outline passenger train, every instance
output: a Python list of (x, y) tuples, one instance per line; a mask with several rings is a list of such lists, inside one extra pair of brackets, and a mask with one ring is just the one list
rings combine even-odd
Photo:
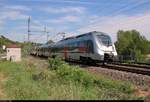
[(32, 48), (31, 54), (34, 55), (38, 56), (53, 57), (53, 58), (58, 57), (63, 58), (61, 59), (72, 61), (72, 60), (76, 61), (91, 62), (106, 62), (115, 60), (117, 58), (117, 54), (116, 49), (109, 35), (105, 33), (96, 31), (92, 31), (84, 34), (73, 37), (69, 37), (59, 41), (55, 43), (49, 44), (45, 44), (41, 46), (37, 47), (33, 49)]

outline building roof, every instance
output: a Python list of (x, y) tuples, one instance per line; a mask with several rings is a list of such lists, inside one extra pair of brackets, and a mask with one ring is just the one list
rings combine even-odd
[(22, 48), (20, 46), (14, 45), (7, 45), (6, 48)]

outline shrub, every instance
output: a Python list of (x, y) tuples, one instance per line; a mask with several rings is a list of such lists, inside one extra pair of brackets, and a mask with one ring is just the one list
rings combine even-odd
[(107, 80), (102, 78), (100, 78), (93, 74), (86, 71), (81, 70), (79, 67), (71, 66), (70, 66), (63, 61), (59, 59), (51, 59), (49, 60), (50, 68), (54, 70), (55, 70), (56, 75), (60, 78), (64, 80), (68, 80), (73, 82), (82, 84), (85, 88), (90, 88), (88, 87), (96, 86), (101, 88), (112, 89), (116, 89), (122, 91), (120, 92), (131, 93), (132, 89), (133, 89), (130, 84), (126, 83), (120, 84), (122, 82), (115, 82), (111, 80)]
[(59, 67), (64, 65), (65, 64), (64, 61), (63, 62), (60, 58), (56, 58), (54, 59), (50, 58), (49, 61), (49, 68), (52, 70), (57, 70)]
[[(4, 62), (0, 64), (0, 72), (2, 72), (8, 76), (6, 83), (4, 88), (7, 95), (9, 97), (12, 99), (58, 99), (88, 99), (133, 99), (134, 97), (135, 96), (129, 97), (133, 95), (132, 88), (130, 84), (128, 86), (127, 84), (122, 82), (123, 81), (115, 81), (101, 76), (95, 75), (87, 71), (84, 71), (78, 67), (70, 66), (63, 61), (59, 59), (50, 59), (50, 66), (49, 64), (50, 69), (40, 69), (36, 67), (39, 66), (33, 63), (27, 64), (21, 63)], [(137, 99), (137, 97), (134, 98)], [(33, 70), (28, 70), (31, 69)]]
[(50, 69), (55, 70), (57, 75), (60, 77), (65, 79), (66, 80), (70, 80), (74, 82), (81, 83), (85, 86), (87, 87), (93, 84), (94, 80), (94, 76), (90, 73), (86, 72), (82, 70), (78, 67), (76, 67), (70, 66), (63, 61), (57, 58), (55, 59), (49, 59), (49, 65)]

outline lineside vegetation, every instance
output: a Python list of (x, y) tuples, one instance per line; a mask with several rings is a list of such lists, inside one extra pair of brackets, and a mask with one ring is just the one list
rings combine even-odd
[[(92, 73), (85, 71), (81, 69), (77, 66), (74, 67), (69, 65), (63, 61), (57, 58), (55, 59), (49, 59), (49, 64), (48, 68), (37, 68), (40, 67), (33, 62), (35, 61), (24, 61), (19, 63), (9, 62), (0, 62), (0, 73), (2, 73), (7, 77), (7, 81), (5, 81), (3, 88), (5, 93), (9, 99), (28, 99), (58, 99), (56, 100), (63, 99), (87, 99), (85, 100), (92, 99), (127, 99), (125, 100), (134, 99), (143, 99), (142, 97), (138, 97), (134, 95), (134, 86), (131, 84), (127, 82), (113, 80), (102, 76), (98, 76)], [(43, 64), (41, 63), (39, 62), (39, 64)]]
[(135, 30), (131, 30), (127, 31), (119, 30), (117, 34), (117, 41), (115, 43), (116, 48), (118, 53), (118, 55), (122, 57), (121, 59), (128, 60), (135, 60), (137, 62), (141, 62), (150, 63), (150, 58), (148, 56), (150, 53), (150, 41), (145, 38), (145, 37), (140, 34), (141, 33)]

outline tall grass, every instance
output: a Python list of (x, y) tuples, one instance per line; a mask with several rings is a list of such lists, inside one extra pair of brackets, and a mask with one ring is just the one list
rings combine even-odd
[(97, 76), (93, 74), (82, 70), (78, 67), (74, 67), (70, 66), (64, 62), (59, 59), (55, 58), (57, 59), (49, 59), (49, 68), (47, 69), (39, 70), (34, 64), (21, 62), (22, 63), (4, 62), (0, 63), (0, 72), (3, 72), (6, 76), (7, 74), (8, 78), (5, 84), (5, 94), (11, 98), (12, 99), (28, 99), (54, 99), (58, 100), (67, 99), (119, 99), (139, 99), (139, 97), (134, 96), (133, 91), (134, 93), (134, 89), (132, 85), (128, 83), (120, 81), (116, 81), (108, 79), (103, 77)]

